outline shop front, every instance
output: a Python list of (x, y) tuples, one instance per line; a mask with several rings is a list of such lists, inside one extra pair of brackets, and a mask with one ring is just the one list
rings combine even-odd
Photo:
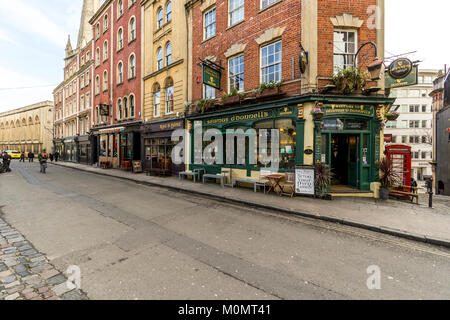
[(78, 137), (71, 137), (63, 139), (62, 146), (62, 153), (61, 153), (63, 161), (72, 162), (76, 163), (77, 161), (78, 163)]
[[(206, 114), (192, 114), (187, 117), (187, 123), (189, 135), (189, 170), (203, 168), (208, 173), (216, 174), (232, 169), (233, 175), (257, 178), (262, 169), (281, 172), (295, 172), (295, 169), (307, 166), (312, 167), (321, 163), (327, 165), (333, 174), (330, 183), (330, 192), (335, 193), (356, 191), (360, 193), (375, 196), (376, 192), (369, 192), (377, 189), (379, 177), (379, 165), (384, 149), (384, 128), (385, 114), (394, 100), (380, 96), (373, 97), (329, 95), (303, 95), (264, 104)], [(220, 153), (223, 160), (221, 163), (206, 164), (205, 151), (212, 143), (212, 139), (202, 139), (201, 143), (196, 142), (198, 128), (202, 128), (202, 138), (208, 129), (215, 129), (223, 138), (223, 143), (215, 146), (214, 154)], [(226, 140), (231, 133), (235, 139), (234, 150), (227, 149)], [(237, 160), (238, 148), (245, 146), (245, 159)], [(267, 157), (272, 160), (277, 153), (280, 165), (272, 167), (272, 163), (267, 163)], [(279, 137), (278, 143), (274, 147), (271, 136), (275, 132)], [(261, 145), (260, 136), (267, 134), (266, 145)], [(313, 114), (320, 108), (320, 116)], [(239, 140), (240, 135), (244, 135), (244, 139)], [(256, 139), (252, 138), (251, 134), (256, 135)]]
[[(298, 164), (302, 164), (299, 150), (303, 148), (303, 124), (298, 118), (298, 109), (296, 105), (273, 106), (274, 104), (252, 108), (239, 109), (212, 117), (198, 116), (190, 117), (190, 169), (203, 168), (209, 173), (218, 174), (224, 169), (232, 169), (235, 175), (251, 177), (258, 174), (263, 169), (267, 169), (273, 165), (270, 159), (274, 159), (275, 153), (279, 159), (278, 172), (293, 172)], [(213, 153), (221, 153), (222, 164), (207, 165), (206, 156), (202, 156), (201, 165), (195, 155), (203, 155), (212, 141), (204, 138), (201, 143), (194, 141), (194, 128), (199, 126), (201, 123), (202, 138), (210, 128), (222, 136), (221, 151), (215, 149)], [(278, 133), (279, 139), (273, 144), (272, 134)], [(260, 139), (263, 135), (265, 139)]]
[(326, 163), (333, 174), (331, 181), (331, 190), (340, 191), (362, 190), (368, 192), (371, 188), (371, 183), (378, 181), (378, 167), (383, 147), (381, 135), (384, 123), (376, 117), (377, 105), (364, 105), (334, 104), (330, 103), (322, 106), (323, 118), (315, 123), (315, 163)]
[(90, 165), (93, 164), (92, 150), (92, 146), (91, 139), (89, 135), (83, 135), (78, 138), (78, 162), (82, 164)]
[(174, 146), (181, 142), (172, 141), (172, 135), (174, 131), (180, 129), (184, 130), (185, 126), (185, 119), (176, 119), (174, 120), (166, 120), (143, 125), (141, 128), (142, 133), (141, 137), (142, 153), (142, 163), (144, 171), (159, 173), (163, 172), (167, 175), (175, 175), (185, 170), (185, 164), (175, 164), (172, 160), (172, 153)]
[(132, 161), (136, 160), (140, 160), (140, 133), (137, 126), (129, 127), (123, 127), (117, 127), (98, 130), (95, 134), (97, 137), (98, 162), (100, 166), (124, 169), (125, 170), (132, 170)]

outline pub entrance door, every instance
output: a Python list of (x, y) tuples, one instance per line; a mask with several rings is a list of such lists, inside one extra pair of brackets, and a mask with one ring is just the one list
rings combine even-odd
[(331, 170), (334, 175), (332, 181), (333, 186), (339, 185), (342, 186), (347, 186), (353, 188), (360, 188), (360, 183), (359, 179), (360, 175), (360, 136), (351, 134), (331, 134), (331, 153), (330, 157), (331, 163)]

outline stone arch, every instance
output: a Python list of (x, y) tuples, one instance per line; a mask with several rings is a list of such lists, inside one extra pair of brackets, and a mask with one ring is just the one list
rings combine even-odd
[(39, 141), (40, 139), (40, 121), (39, 116), (37, 116), (35, 117), (34, 132), (34, 140), (35, 140)]
[(27, 140), (31, 141), (33, 136), (33, 120), (31, 116), (28, 118), (27, 133)]
[(20, 136), (21, 128), (20, 122), (17, 118), (15, 125), (14, 135), (14, 139), (15, 141), (19, 141), (20, 140)]
[(4, 136), (5, 130), (4, 132), (5, 128), (3, 123), (4, 122), (0, 123), (0, 142), (1, 142), (5, 141)]
[(27, 122), (25, 118), (22, 118), (22, 121), (20, 135), (20, 140), (22, 141), (26, 141), (27, 139)]

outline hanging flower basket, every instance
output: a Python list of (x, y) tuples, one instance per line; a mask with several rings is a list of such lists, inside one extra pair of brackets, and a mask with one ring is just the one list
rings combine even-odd
[(323, 118), (324, 114), (322, 110), (321, 109), (316, 107), (311, 113), (315, 120), (319, 120)]
[(394, 112), (389, 112), (385, 114), (386, 119), (390, 121), (394, 121), (397, 120), (400, 114), (396, 111), (392, 111)]

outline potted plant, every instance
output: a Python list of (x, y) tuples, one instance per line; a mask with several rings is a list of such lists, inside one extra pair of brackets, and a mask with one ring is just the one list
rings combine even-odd
[(322, 198), (325, 197), (329, 184), (333, 174), (331, 172), (329, 168), (326, 164), (322, 163), (319, 163), (315, 165), (315, 178), (314, 180), (316, 192), (317, 195)]
[(362, 72), (360, 68), (347, 68), (345, 69), (339, 69), (337, 73), (333, 77), (333, 83), (336, 87), (337, 90), (345, 94), (349, 94), (357, 92), (362, 92), (362, 90), (365, 86), (368, 78), (368, 72)]
[(258, 97), (266, 97), (280, 94), (280, 89), (283, 82), (281, 81), (276, 82), (272, 80), (272, 81), (268, 83), (266, 82), (261, 83), (258, 89)]
[(196, 102), (196, 108), (199, 112), (203, 113), (213, 108), (215, 101), (214, 99), (202, 99)]
[(397, 120), (400, 114), (396, 111), (390, 111), (385, 114), (386, 119), (390, 121), (393, 121)]
[(239, 93), (236, 89), (232, 89), (229, 94), (224, 94), (221, 98), (221, 100), (224, 105), (229, 104), (234, 104), (240, 102), (240, 99), (241, 97)]
[(323, 119), (322, 118), (324, 114), (320, 107), (321, 106), (316, 106), (311, 113), (316, 121), (317, 120)]
[(380, 198), (383, 200), (387, 200), (389, 197), (390, 189), (396, 184), (400, 181), (400, 175), (395, 171), (391, 162), (388, 158), (385, 157), (381, 160), (379, 168), (380, 170), (380, 176), (379, 181), (381, 185), (380, 188)]

